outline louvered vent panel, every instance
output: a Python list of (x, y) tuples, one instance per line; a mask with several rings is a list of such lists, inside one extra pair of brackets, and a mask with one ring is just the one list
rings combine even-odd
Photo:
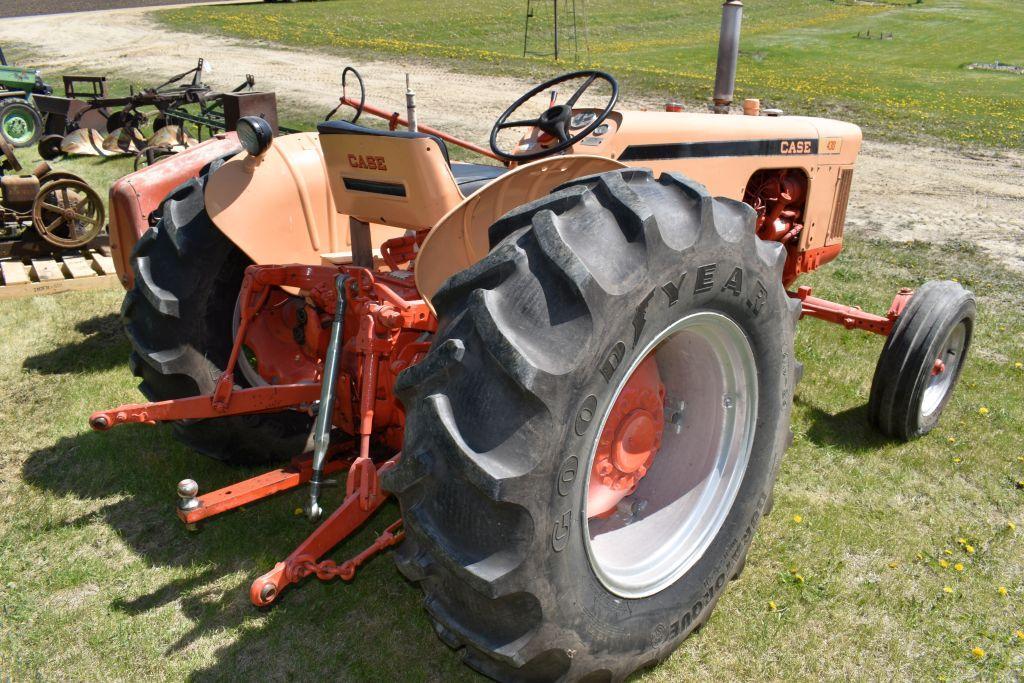
[(853, 174), (853, 169), (841, 169), (837, 186), (837, 190), (832, 215), (831, 223), (826, 238), (826, 244), (834, 243), (842, 240)]

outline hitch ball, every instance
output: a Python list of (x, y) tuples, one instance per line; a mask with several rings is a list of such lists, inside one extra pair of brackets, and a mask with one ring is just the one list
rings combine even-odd
[(177, 494), (180, 499), (177, 505), (179, 510), (186, 512), (192, 511), (200, 507), (200, 502), (197, 497), (199, 489), (197, 482), (191, 479), (185, 479), (177, 484)]

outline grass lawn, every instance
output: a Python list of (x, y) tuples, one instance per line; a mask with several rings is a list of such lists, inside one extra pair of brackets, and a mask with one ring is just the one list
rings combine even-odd
[[(129, 350), (116, 317), (122, 292), (110, 290), (0, 302), (0, 505), (0, 679), (221, 679), (460, 680), (475, 677), (432, 633), (416, 588), (404, 581), (386, 556), (370, 563), (351, 585), (305, 581), (268, 612), (250, 607), (248, 583), (286, 555), (311, 529), (294, 511), (302, 496), (287, 494), (210, 522), (197, 535), (186, 532), (173, 514), (174, 484), (192, 475), (208, 490), (251, 473), (222, 466), (179, 446), (164, 427), (131, 426), (100, 435), (87, 430), (85, 418), (93, 408), (140, 399), (125, 362)], [(859, 679), (1014, 678), (1024, 669), (1024, 569), (1024, 427), (1024, 323), (1019, 308), (1024, 279), (959, 248), (854, 241), (838, 262), (807, 279), (822, 294), (883, 311), (897, 285), (955, 276), (979, 294), (979, 324), (971, 361), (938, 430), (910, 445), (885, 441), (866, 425), (864, 406), (880, 339), (814, 321), (801, 323), (797, 351), (806, 368), (793, 411), (796, 439), (783, 464), (774, 514), (761, 525), (742, 579), (731, 584), (709, 624), (660, 668), (641, 675), (641, 680), (855, 677)], [(356, 553), (398, 513), (392, 505), (334, 554), (339, 558)], [(327, 505), (337, 505), (341, 492), (329, 488)]]
[[(1024, 148), (1024, 124), (1019, 105), (1024, 95), (1024, 76), (1007, 73), (965, 69), (966, 64), (1002, 62), (1024, 66), (1024, 3), (1014, 0), (924, 0), (920, 2), (843, 2), (822, 0), (751, 0), (746, 3), (736, 99), (753, 96), (791, 112), (836, 115), (863, 125), (871, 135), (897, 140), (937, 138), (948, 142)], [(319, 3), (233, 5), (189, 7), (154, 13), (155, 18), (177, 29), (215, 33), (349, 55), (357, 65), (360, 57), (440, 58), (456, 69), (544, 77), (577, 67), (606, 68), (629, 88), (665, 97), (682, 97), (693, 104), (708, 99), (713, 81), (720, 3), (649, 0), (641, 3), (595, 0), (587, 3), (589, 53), (556, 64), (550, 56), (522, 55), (524, 3), (490, 0), (468, 3), (457, 0), (405, 0), (399, 5), (348, 0)], [(531, 30), (531, 51), (551, 51), (551, 8), (538, 9)], [(866, 31), (892, 33), (892, 40), (867, 40), (854, 37)], [(562, 30), (563, 45), (569, 45), (569, 34)]]
[[(178, 445), (165, 427), (132, 426), (97, 435), (84, 422), (93, 409), (141, 399), (126, 363), (128, 348), (117, 316), (123, 293), (115, 289), (0, 302), (0, 614), (0, 680), (191, 680), (310, 679), (404, 681), (479, 680), (432, 632), (417, 589), (402, 579), (387, 556), (373, 560), (351, 584), (304, 581), (268, 611), (249, 604), (248, 584), (289, 553), (312, 529), (294, 510), (303, 503), (298, 492), (235, 511), (189, 534), (173, 514), (175, 483), (190, 475), (207, 491), (255, 473), (222, 466)], [(1024, 676), (1024, 372), (1024, 276), (997, 265), (967, 244), (930, 245), (864, 241), (853, 234), (841, 259), (802, 281), (824, 296), (884, 312), (898, 286), (956, 277), (979, 295), (979, 322), (969, 365), (938, 430), (908, 445), (886, 441), (866, 425), (865, 404), (881, 339), (812, 320), (801, 323), (796, 354), (807, 365), (792, 415), (796, 438), (783, 463), (773, 515), (759, 527), (743, 577), (730, 585), (709, 623), (662, 666), (637, 677), (646, 681), (765, 679), (1014, 679)], [(960, 70), (965, 61), (1024, 62), (1024, 5), (1006, 0), (928, 0), (910, 7), (803, 0), (749, 1), (740, 86), (792, 111), (832, 110), (892, 138), (911, 130), (974, 144), (1021, 147), (1022, 77)], [(470, 69), (546, 75), (555, 71), (548, 59), (519, 57), (522, 4), (487, 0), (473, 4), (411, 0), (401, 6), (337, 2), (176, 9), (157, 16), (179, 27), (198, 19), (209, 30), (348, 53), (359, 51), (447, 60)], [(609, 0), (590, 3), (590, 62), (620, 73), (632, 87), (702, 98), (710, 86), (719, 3), (649, 2), (642, 13)], [(130, 159), (60, 161), (101, 188), (130, 169)], [(399, 512), (391, 504), (333, 555), (338, 560), (362, 550)], [(893, 41), (857, 40), (851, 36), (865, 29), (894, 31)], [(334, 487), (325, 495), (329, 510), (342, 499)]]

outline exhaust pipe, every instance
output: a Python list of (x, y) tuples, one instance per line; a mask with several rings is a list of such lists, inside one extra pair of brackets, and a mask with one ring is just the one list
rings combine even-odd
[(716, 77), (713, 98), (713, 109), (716, 114), (727, 114), (734, 95), (736, 73), (738, 57), (743, 5), (742, 0), (726, 0), (723, 5), (723, 10), (718, 51)]

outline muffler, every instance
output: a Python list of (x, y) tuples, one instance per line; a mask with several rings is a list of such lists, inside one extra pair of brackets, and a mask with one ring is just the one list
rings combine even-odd
[(733, 99), (738, 58), (743, 5), (742, 0), (726, 0), (723, 5), (723, 10), (718, 51), (716, 77), (713, 98), (713, 109), (716, 114), (729, 114), (729, 107)]

